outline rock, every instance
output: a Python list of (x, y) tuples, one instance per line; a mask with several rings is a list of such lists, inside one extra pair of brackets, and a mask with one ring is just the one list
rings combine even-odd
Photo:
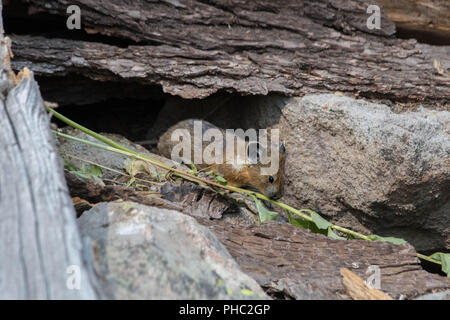
[[(125, 161), (128, 157), (124, 155), (97, 148), (78, 142), (66, 139), (60, 138), (59, 137), (57, 145), (59, 151), (62, 157), (70, 159), (71, 162), (79, 168), (84, 164), (90, 165), (82, 161), (68, 157), (64, 154), (70, 154), (102, 165), (112, 169), (124, 172), (124, 167)], [(172, 166), (177, 167), (176, 163), (168, 159), (150, 152), (142, 146), (134, 143), (120, 135), (116, 134), (101, 133), (103, 135), (119, 144), (139, 153)], [(105, 145), (107, 145), (90, 136), (82, 132), (72, 128), (66, 127), (63, 132), (70, 135), (93, 142)], [(151, 172), (154, 173), (154, 177), (164, 177), (166, 170), (150, 165)], [(103, 174), (102, 178), (113, 179), (122, 176), (109, 170), (103, 170)]]
[(77, 221), (82, 235), (93, 240), (95, 270), (103, 281), (104, 290), (110, 298), (119, 299), (258, 299), (267, 298), (264, 292), (255, 281), (241, 271), (237, 264), (212, 232), (200, 225), (192, 218), (177, 211), (156, 208), (129, 202), (120, 203), (103, 203), (84, 213)]
[(328, 216), (336, 223), (359, 231), (403, 238), (415, 246), (417, 250), (450, 249), (450, 135), (450, 111), (433, 111), (420, 108), (416, 112), (394, 113), (387, 106), (333, 95), (310, 95), (295, 100), (283, 109), (280, 123), (281, 135), (287, 145), (285, 201), (298, 208), (311, 208)]
[(450, 300), (450, 290), (447, 290), (445, 291), (434, 293), (424, 295), (417, 298), (414, 300)]

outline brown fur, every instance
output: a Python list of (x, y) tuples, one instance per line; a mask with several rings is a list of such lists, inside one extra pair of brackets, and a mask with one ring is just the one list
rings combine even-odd
[[(271, 183), (268, 175), (262, 175), (260, 171), (262, 164), (246, 165), (241, 168), (237, 168), (231, 164), (226, 163), (213, 165), (210, 170), (223, 177), (227, 180), (228, 184), (233, 186), (254, 189), (264, 194), (270, 198), (277, 199), (281, 197), (283, 192), (284, 172), (284, 158), (285, 154), (283, 145), (279, 152), (280, 162), (278, 172), (272, 176), (273, 182)], [(172, 142), (171, 137), (174, 130), (179, 129), (187, 129), (192, 138), (191, 143), (191, 151), (193, 155), (194, 119), (188, 119), (180, 122), (169, 128), (159, 139), (158, 148), (162, 155), (170, 158), (172, 149), (178, 142)], [(210, 128), (217, 128), (224, 134), (224, 130), (218, 128), (206, 121), (202, 121), (203, 127), (203, 132)], [(204, 164), (199, 164), (195, 166), (199, 169), (207, 168), (210, 165)]]

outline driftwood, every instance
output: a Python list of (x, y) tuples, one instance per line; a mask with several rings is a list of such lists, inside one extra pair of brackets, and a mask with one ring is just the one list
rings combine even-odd
[(249, 226), (230, 225), (223, 222), (197, 218), (200, 223), (208, 226), (218, 237), (238, 263), (242, 270), (254, 278), (272, 297), (290, 299), (350, 299), (340, 271), (343, 268), (347, 268), (363, 279), (368, 279), (372, 273), (368, 267), (379, 268), (381, 291), (395, 299), (404, 298), (410, 299), (432, 292), (447, 290), (450, 286), (450, 279), (423, 271), (414, 249), (411, 245), (395, 245), (385, 242), (349, 241), (335, 240), (284, 223), (272, 222)]
[[(0, 299), (95, 299), (102, 295), (97, 289), (95, 277), (85, 254), (75, 221), (75, 214), (64, 178), (59, 158), (52, 144), (52, 135), (49, 129), (49, 119), (44, 109), (38, 86), (31, 72), (24, 70), (17, 79), (11, 71), (9, 63), (9, 42), (1, 33), (1, 58), (0, 63), (2, 91), (0, 102), (0, 269)], [(80, 286), (77, 291), (77, 281), (72, 282), (70, 275), (78, 275), (78, 270), (80, 278)]]
[[(39, 75), (54, 76), (79, 75), (96, 80), (161, 85), (165, 92), (187, 98), (202, 98), (219, 91), (237, 92), (243, 94), (257, 94), (280, 93), (290, 95), (339, 91), (361, 97), (410, 104), (422, 103), (437, 108), (447, 108), (450, 95), (450, 79), (434, 66), (435, 59), (444, 70), (450, 66), (449, 46), (437, 47), (418, 43), (414, 40), (394, 39), (395, 26), (383, 13), (380, 30), (369, 30), (366, 26), (368, 15), (365, 8), (375, 0), (295, 1), (272, 2), (267, 0), (249, 1), (172, 1), (150, 2), (139, 0), (128, 2), (117, 0), (99, 3), (93, 0), (80, 0), (69, 3), (81, 5), (82, 25), (85, 31), (136, 41), (139, 45), (124, 48), (93, 42), (57, 39), (46, 39), (34, 36), (13, 36), (13, 49), (16, 54), (15, 67), (28, 66)], [(27, 0), (32, 9), (66, 17), (67, 0)]]

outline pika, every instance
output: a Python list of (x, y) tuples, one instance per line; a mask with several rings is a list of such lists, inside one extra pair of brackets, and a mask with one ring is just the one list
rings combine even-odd
[[(229, 185), (258, 191), (272, 199), (280, 199), (283, 194), (285, 148), (284, 143), (272, 142), (264, 145), (254, 140), (246, 140), (245, 136), (227, 132), (204, 120), (188, 119), (179, 122), (171, 127), (159, 137), (158, 149), (161, 154), (170, 159), (187, 164), (194, 163), (199, 170), (207, 168), (211, 171), (225, 178)], [(195, 161), (195, 155), (204, 155), (208, 150), (215, 162), (210, 160), (201, 162)], [(180, 153), (181, 149), (184, 155), (174, 160), (174, 151)], [(205, 141), (211, 141), (214, 135), (215, 148), (210, 144), (205, 144)], [(201, 134), (200, 141), (195, 139), (196, 135)], [(272, 166), (272, 160), (276, 161), (276, 166)], [(182, 149), (183, 143), (188, 150)], [(266, 140), (272, 141), (271, 135)], [(232, 144), (231, 153), (228, 147)], [(220, 136), (224, 138), (219, 141), (215, 140), (220, 140)], [(211, 131), (216, 134), (211, 135)], [(269, 167), (273, 171), (267, 170)]]

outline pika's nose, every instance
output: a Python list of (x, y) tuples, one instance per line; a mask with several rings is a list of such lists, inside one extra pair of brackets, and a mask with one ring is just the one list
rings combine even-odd
[(279, 192), (275, 192), (267, 196), (273, 200), (277, 200), (281, 198), (282, 196), (283, 195)]

